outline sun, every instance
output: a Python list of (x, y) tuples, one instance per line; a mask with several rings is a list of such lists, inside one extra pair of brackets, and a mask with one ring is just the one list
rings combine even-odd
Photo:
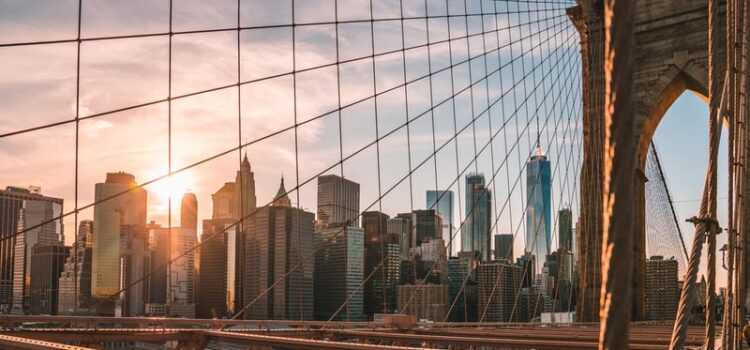
[(152, 192), (156, 197), (165, 201), (170, 198), (173, 200), (180, 200), (184, 193), (188, 192), (193, 186), (193, 180), (191, 176), (183, 172), (181, 172), (160, 180), (148, 186), (148, 191)]

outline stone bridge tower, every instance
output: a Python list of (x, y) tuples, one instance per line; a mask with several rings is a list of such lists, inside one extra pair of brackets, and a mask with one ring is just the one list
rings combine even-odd
[[(633, 318), (640, 321), (644, 315), (645, 237), (645, 183), (647, 179), (644, 171), (646, 156), (655, 131), (668, 108), (687, 89), (708, 100), (708, 0), (638, 0), (636, 8), (635, 86), (636, 96), (634, 137), (638, 148), (638, 176), (632, 180), (636, 190), (634, 245)], [(590, 322), (599, 320), (599, 311), (601, 276), (602, 209), (604, 131), (603, 124), (604, 85), (603, 68), (604, 32), (602, 0), (578, 0), (578, 6), (568, 9), (569, 17), (580, 32), (583, 70), (583, 97), (584, 159), (581, 171), (581, 192), (579, 256), (580, 286), (577, 321)], [(722, 1), (720, 18), (723, 29), (725, 19)], [(695, 169), (702, 174), (706, 169)], [(725, 62), (722, 58), (722, 70)]]

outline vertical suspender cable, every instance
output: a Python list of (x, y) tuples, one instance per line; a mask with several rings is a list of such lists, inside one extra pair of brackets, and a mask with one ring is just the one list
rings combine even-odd
[(631, 307), (632, 244), (633, 212), (634, 192), (633, 183), (636, 167), (633, 108), (634, 102), (634, 63), (633, 59), (635, 24), (635, 0), (605, 0), (604, 6), (605, 43), (604, 50), (605, 105), (604, 114), (604, 195), (602, 259), (602, 288), (600, 300), (600, 322), (599, 349), (628, 349)]

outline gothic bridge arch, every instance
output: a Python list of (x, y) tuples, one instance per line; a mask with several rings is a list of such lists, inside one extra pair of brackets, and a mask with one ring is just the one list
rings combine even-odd
[[(639, 321), (644, 316), (645, 248), (645, 176), (643, 171), (649, 146), (655, 131), (667, 110), (684, 91), (691, 90), (706, 99), (708, 95), (708, 31), (707, 0), (638, 0), (636, 7), (635, 88), (636, 100), (634, 137), (638, 148), (639, 176), (633, 181), (636, 192), (636, 224), (634, 245), (633, 318)], [(601, 0), (578, 0), (578, 6), (569, 9), (568, 14), (580, 33), (583, 70), (583, 97), (584, 159), (581, 171), (581, 205), (578, 231), (580, 279), (577, 321), (590, 322), (599, 320), (599, 302), (601, 278), (602, 204), (603, 173), (602, 169), (604, 136), (603, 121), (604, 86), (602, 61), (604, 44)]]

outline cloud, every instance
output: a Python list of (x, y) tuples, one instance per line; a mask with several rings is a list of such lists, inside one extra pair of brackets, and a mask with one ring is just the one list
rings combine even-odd
[[(326, 172), (344, 175), (362, 184), (362, 209), (394, 185), (396, 189), (374, 207), (393, 214), (423, 207), (423, 191), (437, 186), (449, 186), (458, 168), (473, 167), (475, 133), (479, 147), (488, 140), (490, 120), (496, 131), (520, 102), (518, 94), (508, 94), (487, 114), (450, 141), (454, 135), (514, 84), (525, 87), (519, 64), (529, 67), (548, 51), (538, 49), (453, 99), (449, 97), (473, 83), (486, 74), (484, 56), (460, 65), (403, 87), (405, 74), (408, 82), (468, 59), (503, 44), (504, 37), (519, 38), (522, 31), (507, 30), (467, 39), (455, 39), (482, 30), (479, 16), (463, 18), (450, 21), (451, 43), (433, 44), (448, 38), (449, 22), (444, 18), (400, 20), (400, 1), (374, 0), (372, 17), (394, 20), (373, 22), (374, 33), (370, 33), (370, 22), (339, 25), (339, 60), (354, 60), (336, 67), (336, 27), (332, 24), (307, 25), (303, 23), (331, 21), (333, 1), (297, 1), (295, 32), (288, 26), (247, 29), (240, 32), (240, 80), (245, 83), (237, 89), (237, 35), (236, 31), (174, 35), (172, 41), (172, 96), (179, 96), (226, 85), (224, 89), (173, 100), (170, 126), (167, 102), (162, 102), (82, 121), (79, 125), (79, 205), (92, 203), (94, 184), (103, 181), (107, 171), (130, 171), (142, 183), (167, 172), (170, 148), (173, 171), (248, 143), (252, 144), (187, 170), (199, 199), (200, 219), (211, 217), (211, 196), (225, 181), (233, 181), (242, 153), (247, 152), (255, 172), (259, 205), (271, 199), (283, 174), (289, 189), (311, 178), (347, 156), (349, 161)], [(169, 37), (159, 37), (88, 41), (81, 45), (80, 116), (166, 99), (169, 94)], [(72, 119), (75, 115), (76, 43), (0, 49), (0, 133)], [(0, 139), (0, 184), (40, 184), (46, 194), (66, 198), (66, 211), (73, 208), (75, 168), (75, 122), (36, 132)], [(83, 37), (168, 32), (169, 13), (163, 2), (141, 0), (121, 3), (89, 0), (84, 2)], [(77, 3), (57, 6), (58, 18), (48, 8), (7, 1), (0, 4), (0, 34), (4, 41), (76, 37)], [(236, 1), (179, 1), (174, 2), (173, 29), (178, 31), (236, 27)], [(241, 26), (289, 25), (292, 20), (291, 1), (242, 1)], [(518, 112), (519, 124), (509, 123), (492, 145), (496, 157), (521, 134), (523, 142), (506, 160), (501, 176), (514, 175), (529, 150), (523, 126), (541, 100), (529, 100), (531, 113)], [(338, 2), (341, 20), (370, 20), (369, 1)], [(486, 58), (490, 72), (519, 54), (539, 38), (504, 48)], [(303, 207), (315, 209), (317, 184), (314, 180), (290, 196)], [(166, 223), (167, 202), (151, 193), (149, 218)], [(464, 8), (431, 1), (426, 10), (431, 16), (463, 13)], [(403, 0), (405, 16), (425, 16), (425, 2), (421, 0)], [(489, 148), (479, 157), (476, 168), (490, 175), (493, 171)], [(429, 34), (430, 46), (384, 55), (380, 53), (402, 49), (402, 24), (407, 47), (425, 45)], [(503, 28), (517, 19), (499, 14), (497, 24)], [(179, 201), (173, 201), (173, 222), (179, 222)], [(433, 137), (437, 147), (449, 142), (432, 161)], [(361, 151), (377, 137), (391, 133), (385, 139)], [(478, 1), (467, 4), (470, 14), (478, 11)], [(413, 182), (399, 182), (411, 169)], [(461, 178), (452, 187), (457, 194), (464, 184)], [(485, 21), (485, 30), (494, 30), (495, 21)], [(40, 30), (27, 32), (31, 21)], [(378, 185), (378, 152), (380, 156), (380, 189)], [(511, 193), (520, 197), (521, 185)], [(485, 1), (485, 11), (495, 10)], [(578, 45), (576, 40), (558, 45)], [(370, 59), (373, 47), (378, 57)], [(91, 217), (89, 210), (80, 217)], [(374, 91), (381, 93), (375, 102)]]

